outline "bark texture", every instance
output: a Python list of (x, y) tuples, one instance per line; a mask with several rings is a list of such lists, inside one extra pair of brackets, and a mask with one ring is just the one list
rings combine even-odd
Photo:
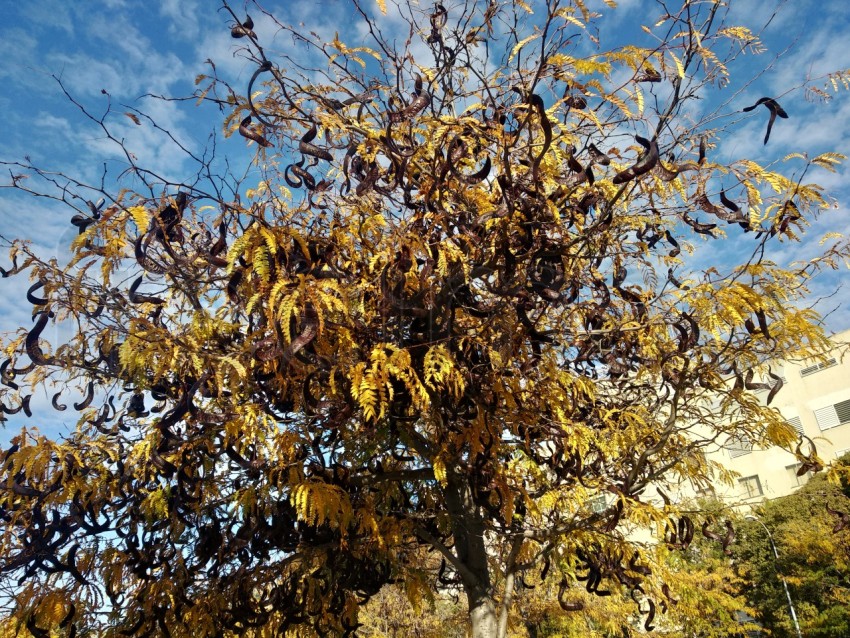
[(472, 638), (504, 638), (498, 635), (498, 626), (496, 610), (492, 596), (486, 595), (476, 599), (474, 592), (467, 592), (469, 604), (469, 615), (472, 632)]

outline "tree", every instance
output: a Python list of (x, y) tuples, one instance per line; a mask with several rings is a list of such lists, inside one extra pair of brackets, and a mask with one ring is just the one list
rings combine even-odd
[[(815, 638), (837, 638), (850, 633), (850, 577), (850, 518), (846, 514), (850, 500), (850, 490), (847, 485), (833, 484), (822, 476), (815, 476), (791, 495), (765, 502), (758, 514), (760, 521), (745, 521), (735, 550), (737, 571), (749, 584), (744, 590), (749, 603), (759, 611), (759, 621), (776, 636), (796, 636), (782, 579), (787, 583), (803, 635)], [(850, 456), (845, 455), (836, 469), (843, 469), (845, 477), (850, 467)], [(767, 530), (773, 535), (779, 557), (775, 558), (770, 540), (767, 536)]]
[[(224, 127), (256, 145), (256, 184), (217, 174), (201, 156), (197, 176), (169, 184), (128, 155), (124, 183), (93, 187), (22, 162), (9, 185), (67, 202), (79, 232), (69, 264), (38, 257), (26, 244), (14, 243), (5, 275), (30, 276), (34, 324), (5, 341), (3, 412), (29, 411), (32, 392), (48, 390), (57, 411), (73, 403), (79, 425), (62, 441), (24, 428), (3, 452), (0, 551), (9, 632), (195, 636), (353, 633), (360, 604), (392, 582), (402, 582), (413, 599), (436, 586), (463, 590), (473, 638), (505, 636), (517, 587), (547, 577), (602, 597), (616, 584), (636, 593), (648, 628), (670, 594), (631, 535), (635, 527), (650, 530), (669, 548), (686, 548), (701, 520), (666, 497), (679, 484), (707, 485), (713, 472), (702, 451), (730, 434), (789, 448), (811, 467), (821, 463), (777, 412), (754, 397), (762, 375), (781, 385), (766, 362), (793, 355), (817, 356), (827, 343), (816, 313), (799, 307), (810, 275), (847, 257), (847, 244), (829, 238), (819, 259), (791, 266), (770, 261), (774, 247), (796, 240), (829, 200), (806, 176), (817, 167), (832, 169), (841, 155), (788, 156), (789, 175), (747, 159), (714, 162), (717, 144), (737, 129), (738, 98), (697, 120), (689, 105), (722, 89), (736, 59), (759, 47), (752, 31), (726, 23), (722, 4), (688, 2), (659, 16), (652, 45), (596, 49), (596, 17), (581, 3), (465, 2), (424, 12), (411, 3), (392, 9), (406, 26), (401, 39), (381, 30), (385, 2), (355, 5), (367, 37), (355, 47), (279, 23), (304, 54), (272, 59), (255, 33), (253, 21), (226, 6), (240, 51), (257, 64), (244, 97), (214, 75), (199, 78), (199, 97), (229, 110)], [(692, 242), (714, 246), (734, 241), (742, 257), (736, 265), (699, 266)], [(774, 119), (787, 117), (776, 99), (761, 98), (751, 116)], [(46, 343), (52, 323), (73, 327), (67, 342)], [(107, 118), (93, 118), (109, 136)]]
[[(753, 617), (755, 610), (748, 605), (743, 593), (749, 583), (736, 573), (729, 555), (730, 545), (724, 550), (719, 543), (700, 535), (695, 537), (686, 550), (661, 544), (643, 548), (643, 557), (655, 576), (668, 587), (649, 626), (654, 626), (668, 638), (725, 638), (749, 636), (751, 631), (759, 629), (758, 625), (744, 619)], [(515, 630), (507, 635), (525, 638), (616, 638), (642, 634), (638, 626), (647, 624), (641, 615), (652, 609), (640, 591), (614, 582), (610, 596), (599, 597), (585, 591), (585, 586), (561, 591), (556, 582), (550, 581), (528, 583), (533, 587), (519, 591), (515, 612), (518, 622), (513, 623)], [(699, 511), (712, 520), (732, 520), (737, 526), (739, 515), (717, 502), (701, 501)], [(581, 613), (562, 611), (560, 601), (567, 601), (575, 607), (581, 607)]]
[(361, 625), (357, 631), (357, 635), (366, 638), (462, 638), (467, 635), (465, 618), (466, 612), (458, 597), (447, 592), (430, 592), (423, 599), (415, 598), (413, 603), (401, 584), (385, 586), (360, 609), (358, 621)]
[[(653, 623), (669, 638), (745, 638), (761, 628), (750, 620), (758, 612), (747, 605), (743, 593), (751, 584), (736, 573), (733, 560), (716, 542), (697, 536), (684, 553), (661, 544), (645, 548), (644, 560), (675, 595), (665, 599)], [(649, 610), (648, 601), (640, 596), (640, 592), (615, 583), (609, 596), (596, 596), (585, 591), (585, 587), (562, 588), (554, 579), (535, 579), (518, 591), (507, 632), (508, 638), (618, 638), (639, 634), (641, 613)], [(451, 590), (439, 591), (424, 604), (412, 606), (400, 585), (384, 587), (360, 612), (358, 635), (367, 638), (465, 636), (457, 593)], [(718, 501), (700, 503), (700, 509), (719, 521), (730, 517), (737, 527), (744, 517)], [(565, 613), (563, 605), (574, 610)]]

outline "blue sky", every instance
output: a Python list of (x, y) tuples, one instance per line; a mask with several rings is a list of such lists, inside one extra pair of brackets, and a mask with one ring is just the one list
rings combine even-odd
[[(210, 71), (207, 60), (213, 60), (220, 75), (243, 93), (255, 65), (237, 54), (240, 42), (229, 37), (230, 18), (217, 2), (206, 0), (106, 0), (92, 1), (42, 0), (0, 4), (0, 161), (20, 161), (27, 155), (36, 165), (78, 177), (81, 181), (98, 182), (105, 170), (108, 182), (127, 166), (117, 147), (63, 93), (56, 76), (77, 101), (98, 117), (111, 107), (107, 122), (143, 166), (155, 167), (166, 178), (178, 183), (186, 178), (191, 162), (146, 120), (139, 126), (123, 113), (135, 108), (145, 112), (195, 154), (209, 148), (213, 134), (219, 153), (241, 170), (248, 170), (252, 152), (238, 135), (225, 140), (220, 132), (224, 114), (212, 105), (196, 107), (194, 101), (165, 101), (142, 96), (152, 94), (178, 97), (192, 95), (196, 75)], [(827, 104), (808, 102), (799, 87), (807, 78), (850, 67), (850, 15), (843, 0), (782, 2), (741, 0), (732, 3), (733, 20), (762, 33), (769, 52), (743, 58), (725, 95), (736, 104), (747, 106), (763, 95), (778, 96), (791, 117), (776, 123), (768, 146), (761, 145), (767, 113), (758, 111), (741, 121), (716, 152), (728, 159), (746, 156), (765, 163), (796, 150), (814, 155), (826, 151), (850, 152), (850, 93), (839, 93)], [(0, 236), (31, 238), (43, 254), (58, 254), (74, 234), (69, 210), (2, 188), (0, 192)], [(301, 3), (271, 2), (262, 5), (282, 21), (294, 23), (330, 41), (336, 31), (351, 45), (364, 35), (346, 0)], [(815, 256), (819, 237), (829, 229), (850, 234), (848, 169), (842, 166), (837, 174), (819, 173), (815, 177), (837, 201), (837, 208), (820, 217), (804, 245), (784, 244), (772, 257), (778, 261)], [(601, 13), (602, 45), (641, 36), (640, 24), (651, 24), (663, 12), (656, 2), (622, 0), (615, 12), (597, 0), (588, 3)], [(815, 297), (831, 296), (816, 306), (827, 316), (827, 327), (834, 332), (850, 328), (850, 287), (837, 288), (848, 279), (846, 269), (812, 283)], [(0, 309), (0, 331), (30, 325), (30, 308), (25, 299), (26, 282), (17, 278), (0, 280), (0, 295), (8, 301)], [(292, 40), (254, 5), (247, 6), (269, 57), (299, 54)], [(715, 243), (698, 257), (705, 263), (739, 259), (740, 245)], [(390, 1), (390, 12), (381, 22), (383, 30), (405, 37)], [(374, 0), (362, 0), (365, 10), (378, 14)], [(247, 5), (234, 3), (233, 9), (244, 14)], [(4, 171), (0, 184), (9, 184), (9, 171)], [(430, 11), (431, 3), (422, 3), (422, 12)], [(0, 264), (9, 261), (0, 253)]]

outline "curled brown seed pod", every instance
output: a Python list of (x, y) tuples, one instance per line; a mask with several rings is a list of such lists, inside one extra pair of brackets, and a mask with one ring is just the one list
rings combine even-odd
[(27, 335), (25, 342), (25, 350), (34, 365), (51, 365), (54, 363), (53, 359), (45, 356), (39, 344), (39, 338), (48, 321), (54, 314), (49, 311), (40, 311), (37, 315), (36, 324)]
[(767, 128), (763, 142), (763, 144), (767, 144), (773, 126), (777, 116), (787, 120), (788, 115), (775, 99), (768, 97), (762, 97), (754, 104), (743, 109), (743, 112), (748, 112), (753, 110), (760, 105), (764, 105), (770, 112), (770, 117), (768, 123)]
[(90, 405), (93, 400), (94, 396), (94, 386), (93, 381), (89, 381), (84, 399), (81, 402), (73, 404), (74, 410), (81, 411), (85, 409)]
[(239, 131), (240, 134), (247, 139), (252, 140), (262, 147), (270, 147), (273, 145), (268, 140), (259, 133), (250, 127), (253, 118), (249, 115), (240, 122)]
[(318, 130), (317, 126), (314, 122), (312, 127), (302, 136), (299, 142), (299, 151), (303, 154), (308, 155), (328, 161), (333, 161), (333, 156), (325, 149), (315, 145), (311, 142), (316, 138)]
[(256, 35), (253, 31), (254, 24), (252, 18), (246, 14), (246, 21), (239, 23), (231, 29), (231, 37), (237, 39), (247, 36), (256, 39)]
[(564, 599), (564, 595), (568, 587), (568, 582), (566, 578), (561, 580), (559, 585), (558, 600), (560, 607), (565, 611), (581, 611), (584, 607), (584, 603), (581, 601), (568, 601)]
[(780, 376), (774, 374), (770, 368), (768, 370), (768, 375), (773, 381), (773, 383), (766, 399), (766, 404), (770, 405), (776, 395), (783, 386), (784, 382)]
[(0, 383), (15, 390), (19, 389), (19, 385), (14, 382), (15, 374), (14, 370), (7, 370), (11, 364), (11, 358), (7, 358), (0, 366)]
[(617, 174), (611, 181), (615, 184), (621, 184), (632, 180), (648, 172), (654, 168), (659, 160), (659, 151), (656, 140), (654, 138), (650, 141), (640, 136), (635, 136), (635, 138), (646, 150), (633, 165)]
[(687, 224), (696, 232), (702, 234), (713, 235), (712, 231), (718, 226), (715, 224), (707, 223), (703, 223), (693, 219), (684, 211), (682, 219)]
[(40, 280), (28, 288), (26, 295), (27, 301), (33, 305), (38, 306), (42, 306), (47, 305), (48, 301), (46, 298), (36, 297), (34, 294), (35, 292), (44, 287), (45, 283), (43, 280)]
[(656, 613), (656, 606), (653, 600), (649, 599), (648, 601), (649, 607), (646, 620), (644, 624), (644, 628), (648, 631), (653, 631), (655, 626), (651, 625)]
[(134, 304), (150, 303), (159, 305), (165, 303), (163, 299), (143, 294), (139, 294), (137, 291), (143, 280), (144, 276), (142, 274), (133, 282), (129, 290), (128, 295), (129, 301)]
[(431, 100), (431, 95), (424, 87), (421, 75), (417, 74), (415, 78), (414, 91), (414, 99), (404, 108), (398, 111), (389, 113), (389, 122), (395, 124), (410, 119), (415, 116), (430, 104)]
[(598, 149), (595, 144), (591, 143), (588, 147), (592, 160), (596, 163), (603, 166), (608, 166), (610, 163), (610, 159), (608, 155)]
[(51, 403), (54, 409), (58, 411), (63, 411), (67, 409), (67, 405), (58, 403), (61, 393), (62, 392), (57, 392), (52, 398)]

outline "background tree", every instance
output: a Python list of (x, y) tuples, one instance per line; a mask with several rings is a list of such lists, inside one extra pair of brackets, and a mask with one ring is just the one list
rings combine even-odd
[(426, 596), (410, 598), (402, 584), (384, 586), (359, 612), (359, 620), (361, 624), (356, 635), (365, 638), (463, 638), (467, 635), (466, 609), (456, 592), (441, 591), (429, 592)]
[[(650, 558), (654, 573), (664, 581), (676, 597), (666, 598), (654, 622), (667, 638), (714, 638), (745, 637), (762, 628), (750, 620), (758, 612), (747, 605), (743, 593), (751, 584), (735, 572), (732, 558), (716, 543), (699, 534), (685, 552), (659, 545), (645, 549), (645, 558)], [(642, 598), (639, 591), (614, 584), (608, 597), (588, 593), (582, 583), (566, 589), (553, 579), (526, 581), (526, 587), (518, 590), (507, 633), (508, 638), (619, 638), (642, 635), (644, 631), (642, 613), (648, 611), (648, 601)], [(425, 638), (466, 635), (463, 619), (464, 612), (455, 591), (438, 591), (420, 605), (411, 605), (402, 585), (384, 587), (361, 611), (357, 635), (366, 638), (386, 638), (396, 636), (414, 636)], [(700, 509), (716, 520), (730, 519), (737, 525), (744, 517), (718, 501), (700, 503)]]
[[(672, 549), (663, 544), (644, 549), (644, 555), (651, 560), (653, 573), (665, 583), (671, 596), (663, 598), (652, 624), (668, 638), (711, 638), (746, 637), (750, 631), (759, 629), (758, 625), (742, 619), (753, 617), (755, 613), (742, 594), (749, 583), (736, 574), (732, 561), (719, 544), (699, 534), (686, 550)], [(650, 602), (638, 592), (624, 586), (612, 586), (610, 596), (599, 597), (589, 593), (580, 585), (562, 592), (554, 581), (546, 581), (519, 592), (514, 612), (517, 618), (509, 635), (524, 638), (619, 638), (642, 635)], [(702, 511), (712, 520), (738, 520), (739, 516), (727, 508), (720, 508), (717, 503), (708, 503)], [(565, 611), (559, 601), (571, 603), (573, 611)]]
[[(714, 477), (702, 451), (731, 434), (792, 449), (809, 468), (821, 466), (812, 445), (798, 445), (792, 427), (755, 397), (776, 358), (817, 355), (827, 343), (815, 313), (798, 307), (811, 274), (847, 258), (847, 244), (829, 238), (819, 259), (785, 267), (770, 260), (773, 249), (798, 237), (829, 200), (806, 176), (815, 168), (833, 169), (841, 155), (787, 156), (787, 174), (747, 159), (718, 163), (712, 157), (723, 136), (735, 134), (740, 108), (769, 120), (764, 142), (787, 114), (775, 99), (731, 97), (701, 117), (689, 106), (723, 89), (735, 58), (759, 47), (753, 32), (726, 22), (723, 4), (690, 2), (661, 9), (648, 46), (598, 47), (596, 17), (580, 2), (503, 2), (389, 7), (382, 1), (358, 5), (366, 42), (350, 44), (277, 23), (300, 47), (291, 55), (271, 56), (254, 33), (255, 21), (226, 7), (240, 52), (257, 63), (244, 97), (216, 77), (199, 77), (199, 96), (229, 109), (224, 127), (256, 145), (259, 180), (247, 189), (233, 176), (218, 177), (203, 156), (196, 175), (180, 184), (166, 183), (127, 152), (127, 181), (112, 190), (18, 163), (11, 186), (68, 202), (79, 232), (69, 264), (41, 258), (24, 244), (13, 245), (6, 275), (30, 275), (34, 324), (6, 340), (2, 395), (4, 413), (29, 412), (32, 392), (48, 390), (55, 409), (79, 411), (78, 428), (60, 441), (23, 429), (3, 452), (0, 554), (9, 627), (40, 637), (61, 629), (110, 635), (277, 635), (286, 631), (350, 635), (358, 625), (358, 607), (390, 582), (401, 581), (414, 601), (436, 584), (463, 590), (473, 638), (506, 636), (517, 587), (545, 578), (601, 596), (620, 586), (642, 601), (646, 629), (674, 594), (631, 533), (639, 526), (673, 549), (687, 548), (701, 522), (666, 496), (682, 484), (706, 485)], [(727, 267), (691, 259), (695, 242), (721, 245), (734, 240), (741, 260)], [(49, 345), (47, 327), (72, 326), (72, 338)], [(391, 10), (404, 35), (384, 33), (380, 14)]]
[[(845, 513), (850, 505), (850, 489), (845, 485), (830, 483), (825, 476), (815, 476), (793, 494), (765, 502), (757, 515), (773, 536), (780, 557), (776, 559), (764, 529), (757, 521), (744, 521), (735, 550), (737, 571), (748, 584), (743, 590), (750, 604), (758, 610), (759, 621), (776, 636), (795, 636), (795, 632), (781, 578), (787, 581), (803, 635), (815, 638), (834, 638), (847, 635), (850, 630), (850, 519)], [(850, 469), (850, 455), (845, 455), (839, 462), (845, 470)]]

